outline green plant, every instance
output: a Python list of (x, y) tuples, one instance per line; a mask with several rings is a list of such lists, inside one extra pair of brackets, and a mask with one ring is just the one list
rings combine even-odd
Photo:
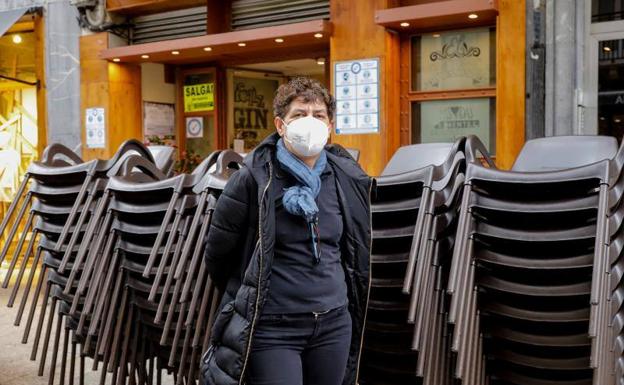
[(186, 173), (190, 173), (199, 165), (202, 160), (201, 156), (193, 151), (189, 150), (187, 151), (183, 151), (180, 155), (180, 159), (176, 163), (174, 169), (177, 174)]

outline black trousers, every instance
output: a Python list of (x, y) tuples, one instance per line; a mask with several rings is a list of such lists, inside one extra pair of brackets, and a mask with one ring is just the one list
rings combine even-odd
[(323, 313), (281, 314), (261, 315), (254, 333), (248, 366), (247, 385), (341, 385), (344, 377), (350, 347), (352, 332), (351, 318), (346, 305)]

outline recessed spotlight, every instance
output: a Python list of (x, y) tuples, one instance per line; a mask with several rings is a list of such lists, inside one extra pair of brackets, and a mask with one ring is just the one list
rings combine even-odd
[(404, 27), (408, 27), (411, 25), (407, 22), (403, 22), (399, 24), (401, 25), (399, 26)]
[(439, 38), (441, 35), (437, 33), (436, 33), (432, 35), (434, 38)]
[(610, 52), (613, 50), (608, 46), (604, 46), (603, 49), (605, 52)]
[(326, 59), (324, 57), (321, 57), (317, 58), (317, 64), (320, 65), (324, 65), (326, 63)]
[(616, 123), (620, 123), (621, 121), (621, 119), (614, 119), (615, 124)]
[(113, 62), (120, 62), (121, 61), (120, 58), (113, 58)]
[(478, 15), (473, 13), (474, 14), (469, 14), (468, 17), (470, 19), (477, 19), (479, 16)]
[(17, 34), (14, 34), (12, 37), (12, 39), (13, 43), (18, 44), (20, 44), (21, 43), (23, 39), (22, 39), (21, 35)]
[(238, 46), (241, 47), (245, 47), (246, 45), (246, 43), (242, 42), (238, 43)]
[(149, 57), (149, 55), (145, 54), (141, 55), (141, 58), (146, 59), (150, 58)]
[(606, 118), (602, 116), (603, 117), (598, 118), (602, 121), (606, 120)]
[(275, 41), (277, 43), (283, 43), (284, 41), (284, 39), (280, 38), (276, 38)]
[(171, 54), (174, 55), (178, 55), (181, 53), (178, 51), (171, 51)]
[(317, 38), (322, 38), (323, 36), (323, 34), (321, 33), (318, 33), (314, 34), (314, 37)]
[(212, 50), (212, 48), (210, 47), (204, 47), (203, 50), (207, 52), (213, 51)]

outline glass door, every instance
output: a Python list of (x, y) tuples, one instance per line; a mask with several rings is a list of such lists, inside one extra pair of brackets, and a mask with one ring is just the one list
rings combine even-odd
[(624, 0), (614, 1), (592, 0), (590, 32), (587, 46), (588, 70), (586, 88), (582, 112), (583, 133), (615, 136), (620, 141), (624, 135), (624, 19)]
[(198, 156), (203, 159), (218, 148), (217, 125), (218, 110), (216, 68), (204, 68), (202, 69), (185, 69), (180, 72), (178, 84), (178, 104), (179, 108), (178, 119), (179, 144), (181, 152), (181, 157), (189, 157)]

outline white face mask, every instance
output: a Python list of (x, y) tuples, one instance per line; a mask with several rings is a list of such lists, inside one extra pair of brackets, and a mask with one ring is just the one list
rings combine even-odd
[(287, 124), (282, 120), (286, 127), (286, 131), (284, 135), (284, 140), (289, 143), (296, 154), (307, 157), (319, 154), (323, 149), (328, 139), (328, 126), (322, 121), (311, 116), (297, 119)]

